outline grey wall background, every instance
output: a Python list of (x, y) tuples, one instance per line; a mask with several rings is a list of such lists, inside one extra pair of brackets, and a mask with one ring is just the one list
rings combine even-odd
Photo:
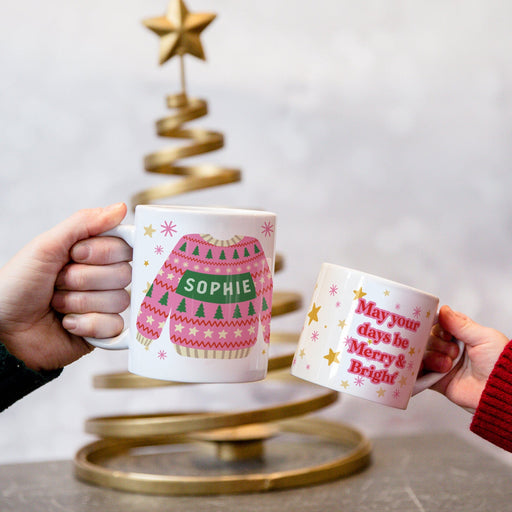
[[(278, 250), (286, 256), (286, 269), (276, 276), (276, 289), (301, 291), (307, 304), (320, 264), (325, 260), (379, 274), (436, 293), (445, 303), (511, 335), (510, 316), (512, 224), (511, 188), (512, 66), (510, 59), (512, 6), (506, 1), (338, 1), (252, 2), (189, 0), (190, 11), (216, 12), (218, 17), (202, 36), (208, 59), (207, 64), (187, 57), (188, 93), (209, 100), (210, 114), (194, 124), (225, 132), (227, 148), (209, 155), (206, 161), (243, 169), (243, 183), (182, 196), (174, 202), (189, 204), (220, 204), (271, 209), (279, 214)], [(179, 90), (177, 59), (157, 67), (158, 38), (140, 25), (142, 19), (165, 13), (166, 0), (13, 1), (0, 3), (0, 264), (5, 263), (27, 241), (80, 208), (98, 206), (129, 199), (133, 192), (162, 181), (143, 172), (142, 156), (168, 144), (155, 136), (153, 122), (166, 114), (164, 96)], [(93, 375), (126, 369), (126, 354), (97, 351), (66, 369), (62, 377), (14, 405), (0, 416), (0, 463), (71, 457), (77, 449), (92, 438), (82, 431), (86, 417), (111, 413), (146, 412), (191, 408), (232, 409), (304, 396), (301, 389), (283, 388), (271, 382), (233, 387), (212, 386), (138, 391), (93, 390)], [(405, 413), (347, 397), (323, 414), (355, 425), (371, 436), (452, 429), (492, 453), (509, 459), (468, 432), (469, 415), (429, 390), (414, 399)], [(274, 328), (300, 330), (305, 310), (275, 320)]]

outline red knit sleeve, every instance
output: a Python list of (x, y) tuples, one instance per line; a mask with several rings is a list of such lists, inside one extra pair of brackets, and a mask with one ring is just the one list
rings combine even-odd
[(471, 425), (470, 430), (490, 442), (512, 453), (512, 340), (505, 348), (498, 360), (487, 382)]

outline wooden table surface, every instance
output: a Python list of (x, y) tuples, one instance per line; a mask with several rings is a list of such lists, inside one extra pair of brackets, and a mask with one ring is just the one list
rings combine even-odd
[(82, 512), (199, 512), (203, 511), (242, 512), (252, 511), (279, 512), (287, 511), (358, 512), (376, 511), (407, 512), (415, 511), (424, 512), (501, 512), (512, 511), (512, 468), (480, 451), (452, 434), (429, 435), (385, 438), (373, 440), (374, 447), (371, 465), (362, 472), (337, 481), (308, 487), (263, 493), (238, 495), (177, 497), (139, 495), (97, 487), (75, 480), (71, 461), (5, 465), (0, 465), (0, 512), (60, 512), (65, 511)]

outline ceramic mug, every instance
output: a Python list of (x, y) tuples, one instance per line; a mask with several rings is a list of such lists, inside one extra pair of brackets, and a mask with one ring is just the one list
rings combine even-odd
[[(405, 409), (411, 396), (429, 387), (442, 378), (444, 374), (433, 373), (417, 378), (423, 356), (433, 324), (436, 320), (439, 298), (428, 293), (376, 276), (324, 262), (321, 268), (293, 361), (291, 373), (297, 377), (332, 389), (396, 408)], [(458, 341), (460, 350), (455, 365), (463, 353), (463, 344)]]
[(122, 238), (133, 247), (131, 298), (129, 327), (118, 336), (107, 339), (85, 338), (94, 346), (107, 349), (129, 349), (129, 372), (150, 378), (186, 382), (246, 382), (260, 380), (266, 376), (267, 368), (273, 282), (276, 215), (270, 212), (224, 208), (141, 205), (136, 207), (134, 225), (121, 225), (104, 234)]

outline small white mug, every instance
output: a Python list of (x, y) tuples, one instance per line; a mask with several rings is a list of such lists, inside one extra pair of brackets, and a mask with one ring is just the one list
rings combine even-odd
[[(436, 320), (439, 298), (425, 292), (376, 276), (324, 262), (321, 268), (293, 361), (291, 373), (297, 377), (338, 391), (396, 408), (405, 409), (411, 396), (429, 387), (442, 378), (444, 374), (433, 373), (417, 378), (423, 356), (433, 324)], [(459, 355), (453, 365), (459, 361), (464, 349), (463, 344), (459, 342)]]
[(133, 247), (131, 298), (129, 327), (118, 336), (107, 339), (85, 338), (94, 346), (107, 349), (129, 349), (129, 372), (150, 378), (186, 382), (246, 382), (260, 380), (266, 376), (267, 369), (273, 282), (276, 215), (270, 212), (224, 208), (141, 205), (136, 208), (134, 225), (121, 225), (103, 235), (121, 237)]

